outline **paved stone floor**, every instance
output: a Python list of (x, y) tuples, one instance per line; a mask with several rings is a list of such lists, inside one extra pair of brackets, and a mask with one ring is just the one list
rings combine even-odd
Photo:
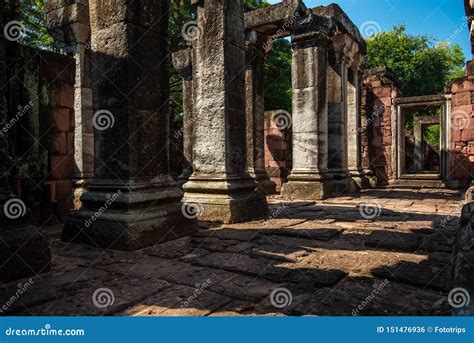
[(269, 219), (239, 224), (216, 226), (202, 224), (200, 233), (136, 252), (107, 251), (83, 245), (62, 243), (58, 238), (59, 229), (49, 228), (53, 249), (53, 271), (31, 279), (0, 286), (0, 308), (4, 314), (19, 315), (113, 315), (156, 316), (193, 315), (200, 316), (269, 315), (450, 315), (447, 295), (450, 289), (451, 251), (460, 211), (461, 193), (447, 190), (419, 190), (396, 189), (367, 191), (356, 197), (335, 198), (321, 202), (285, 201), (277, 196), (269, 198), (272, 213)]

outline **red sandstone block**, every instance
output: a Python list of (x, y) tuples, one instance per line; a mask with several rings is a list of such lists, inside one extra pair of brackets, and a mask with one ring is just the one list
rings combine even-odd
[(473, 105), (469, 104), (462, 104), (455, 106), (453, 106), (452, 111), (452, 113), (455, 119), (458, 116), (466, 114), (467, 115), (472, 114), (470, 115), (474, 114), (474, 109)]
[(73, 85), (63, 82), (56, 82), (52, 88), (52, 105), (63, 107), (74, 108), (74, 89)]
[(75, 136), (73, 132), (66, 133), (67, 146), (66, 144), (67, 149), (66, 154), (70, 154), (69, 153), (73, 154), (74, 152), (74, 140)]
[(452, 84), (451, 88), (451, 92), (454, 93), (458, 93), (463, 92), (465, 91), (464, 82), (456, 82)]
[(70, 111), (66, 108), (55, 108), (50, 111), (50, 124), (56, 132), (57, 131), (61, 131), (65, 132), (69, 131), (69, 124), (70, 126), (69, 115)]
[(390, 98), (392, 94), (392, 87), (388, 86), (381, 86), (383, 87), (377, 87), (375, 90), (374, 88), (374, 93), (378, 98), (386, 97)]
[(383, 145), (390, 145), (391, 147), (392, 141), (392, 136), (390, 135), (384, 135), (383, 138)]
[(40, 60), (41, 70), (41, 78), (45, 80), (48, 84), (54, 81), (61, 81), (73, 85), (75, 81), (75, 69), (76, 65), (74, 59), (68, 56), (55, 54), (50, 52), (42, 51)]
[(69, 126), (69, 132), (74, 132), (75, 130), (75, 113), (74, 109), (70, 109), (69, 116), (69, 121), (70, 119)]
[(50, 170), (51, 176), (50, 174), (51, 179), (55, 180), (66, 179), (72, 179), (73, 169), (73, 164), (74, 160), (72, 155), (54, 155), (50, 157)]
[(453, 95), (452, 100), (453, 106), (458, 107), (456, 106), (469, 105), (471, 102), (471, 92), (461, 92)]
[(453, 142), (456, 142), (461, 140), (461, 137), (462, 131), (457, 129), (453, 129), (452, 131), (451, 129), (451, 133), (452, 137), (451, 135), (452, 138), (451, 138)]
[(58, 132), (60, 133), (50, 133), (48, 136), (48, 153), (51, 155), (63, 155), (67, 154), (67, 144), (66, 133), (62, 132)]
[(474, 129), (466, 129), (462, 131), (461, 137), (461, 141), (467, 142), (468, 141), (474, 141)]

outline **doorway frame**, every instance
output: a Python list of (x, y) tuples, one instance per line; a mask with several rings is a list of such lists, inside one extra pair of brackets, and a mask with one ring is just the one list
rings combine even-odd
[[(451, 128), (451, 95), (435, 95), (411, 97), (402, 97), (394, 99), (394, 109), (392, 112), (392, 121), (395, 125), (392, 126), (392, 154), (395, 158), (392, 159), (393, 163), (392, 167), (395, 172), (396, 180), (432, 180), (443, 181), (447, 186), (450, 182), (450, 156)], [(440, 108), (440, 130), (441, 134), (440, 141), (440, 172), (431, 174), (405, 174), (405, 158), (404, 154), (405, 150), (404, 123), (405, 114), (409, 111), (420, 109), (424, 109)]]

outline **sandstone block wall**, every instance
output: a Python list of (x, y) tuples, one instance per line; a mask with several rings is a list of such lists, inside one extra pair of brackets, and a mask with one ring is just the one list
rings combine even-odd
[(287, 178), (292, 169), (292, 154), (291, 139), (292, 141), (291, 127), (284, 130), (280, 130), (272, 119), (272, 117), (275, 111), (267, 111), (265, 114), (265, 123), (264, 127), (265, 137), (265, 166), (270, 179), (276, 183), (277, 187), (277, 191), (280, 191), (283, 183), (287, 182)]
[(461, 186), (467, 186), (472, 180), (474, 173), (474, 69), (474, 64), (471, 60), (467, 67), (467, 76), (456, 80), (447, 86), (446, 92), (451, 94), (451, 148), (450, 169), (451, 179)]
[(74, 91), (75, 65), (74, 60), (64, 55), (34, 49), (19, 45), (15, 45), (16, 50), (9, 61), (9, 76), (11, 81), (9, 85), (9, 122), (13, 124), (8, 132), (9, 139), (13, 141), (12, 150), (14, 156), (17, 160), (12, 174), (15, 179), (16, 190), (32, 208), (35, 220), (38, 224), (48, 219), (54, 212), (56, 218), (71, 208), (72, 179), (74, 164)]
[(396, 132), (396, 128), (392, 127), (392, 113), (395, 99), (401, 96), (399, 89), (399, 81), (385, 68), (368, 70), (365, 75), (363, 91), (362, 110), (362, 140), (361, 138), (363, 162), (364, 169), (368, 167), (373, 170), (377, 178), (378, 185), (382, 186), (388, 184), (390, 180), (395, 177), (392, 165), (392, 132)]

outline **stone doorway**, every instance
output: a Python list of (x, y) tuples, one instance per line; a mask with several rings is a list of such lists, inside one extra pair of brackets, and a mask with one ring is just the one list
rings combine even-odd
[(396, 121), (396, 134), (392, 136), (396, 139), (395, 150), (395, 169), (398, 183), (415, 184), (433, 186), (445, 186), (448, 182), (449, 151), (448, 147), (449, 133), (450, 99), (443, 95), (425, 96), (396, 99), (396, 108), (394, 121)]

